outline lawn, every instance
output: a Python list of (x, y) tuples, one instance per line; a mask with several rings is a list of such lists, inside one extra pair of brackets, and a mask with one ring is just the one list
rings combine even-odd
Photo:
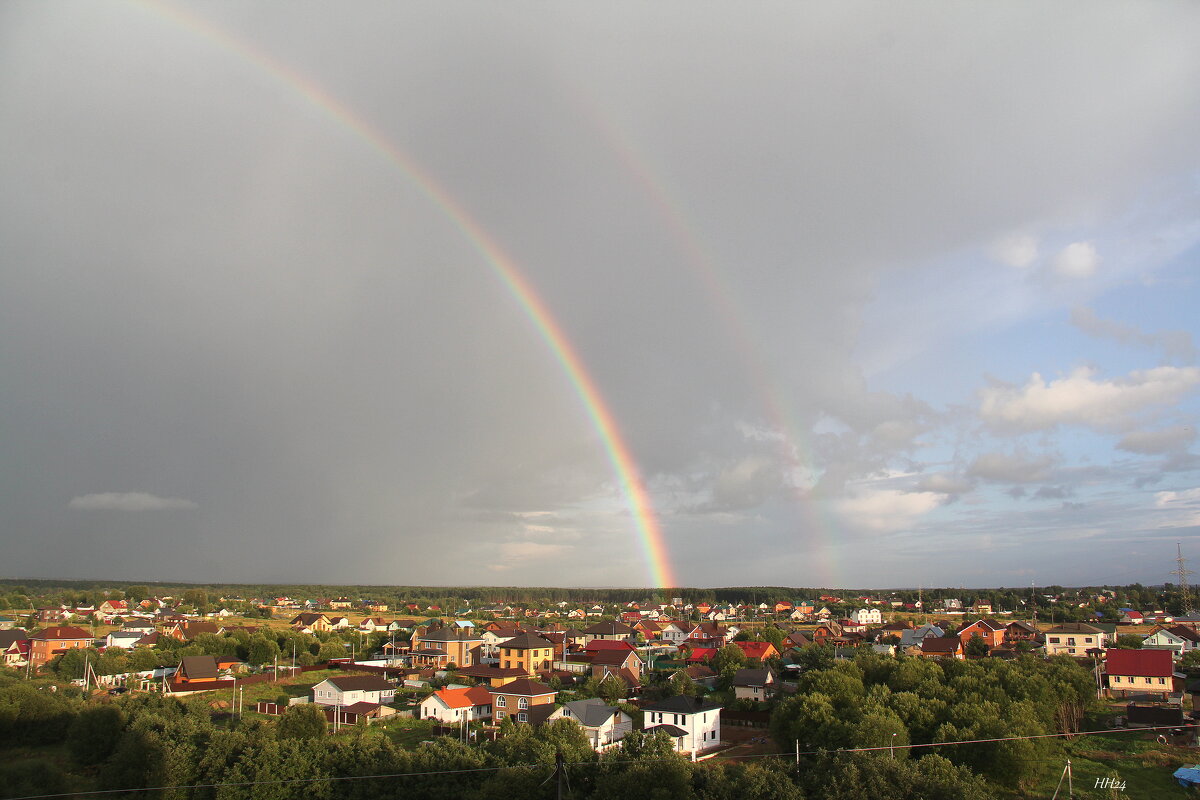
[[(1179, 767), (1200, 763), (1200, 750), (1171, 742), (1164, 744), (1157, 743), (1154, 732), (1120, 733), (1111, 732), (1077, 737), (1066, 745), (1071, 760), (1075, 797), (1117, 797), (1130, 800), (1163, 800), (1200, 796), (1191, 790), (1181, 788), (1171, 775)], [(1055, 766), (1029, 796), (1034, 797), (1051, 797), (1063, 771), (1066, 762)], [(1097, 779), (1114, 778), (1124, 783), (1124, 790), (1096, 789)], [(1065, 797), (1067, 788), (1065, 780), (1059, 797)]]

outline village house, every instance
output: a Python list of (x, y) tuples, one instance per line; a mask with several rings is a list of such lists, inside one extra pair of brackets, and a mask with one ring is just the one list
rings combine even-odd
[(29, 658), (34, 668), (40, 668), (58, 655), (70, 649), (87, 648), (94, 644), (94, 639), (90, 633), (77, 627), (69, 626), (57, 626), (44, 629), (29, 636), (30, 648)]
[(1037, 627), (1029, 623), (1023, 621), (1017, 620), (1008, 623), (1005, 627), (1004, 639), (1003, 640), (1005, 646), (1012, 647), (1023, 641), (1034, 642), (1038, 639), (1040, 632)]
[(938, 638), (930, 637), (923, 639), (920, 644), (920, 656), (930, 658), (953, 658), (959, 660), (965, 659), (965, 655), (963, 643), (959, 637), (951, 635)]
[(781, 655), (772, 643), (763, 641), (736, 641), (732, 643), (739, 648), (743, 653), (748, 661), (756, 661), (763, 664), (767, 659), (777, 658)]
[(220, 670), (216, 658), (210, 655), (203, 656), (186, 656), (181, 659), (174, 676), (174, 682), (180, 684), (213, 683), (221, 679)]
[(1082, 623), (1065, 623), (1053, 627), (1045, 631), (1045, 648), (1047, 656), (1063, 654), (1075, 656), (1088, 655), (1088, 651), (1099, 651), (1107, 645), (1107, 634), (1101, 629)]
[(1125, 697), (1132, 695), (1149, 694), (1158, 696), (1165, 702), (1174, 689), (1174, 666), (1171, 652), (1167, 650), (1138, 650), (1113, 648), (1106, 651), (1105, 672), (1108, 677), (1108, 692), (1110, 697), (1116, 696)]
[(982, 638), (990, 649), (1001, 645), (1004, 640), (1005, 628), (1003, 624), (991, 619), (982, 619), (964, 625), (956, 634), (965, 647), (972, 638)]
[(459, 667), (470, 666), (475, 663), (475, 654), (483, 643), (481, 634), (476, 634), (474, 630), (450, 626), (432, 630), (419, 630), (412, 635), (412, 655), (415, 664), (437, 667), (445, 667), (451, 664)]
[(774, 695), (777, 687), (777, 679), (773, 670), (764, 668), (762, 669), (740, 669), (736, 671), (732, 683), (735, 693), (735, 699), (748, 699), (761, 702), (766, 700)]
[(0, 631), (0, 661), (7, 667), (22, 667), (26, 665), (30, 649), (29, 636), (26, 630), (19, 628), (7, 628)]
[(323, 680), (312, 687), (310, 698), (313, 703), (320, 705), (340, 706), (347, 707), (362, 703), (377, 705), (387, 705), (393, 702), (396, 687), (377, 675), (340, 675)]
[[(493, 719), (498, 723), (507, 717), (512, 717), (517, 722), (531, 722), (531, 711), (536, 707), (550, 705), (552, 711), (556, 693), (554, 689), (546, 685), (528, 678), (520, 678), (489, 689), (492, 695)], [(541, 714), (550, 713), (542, 708)]]
[(690, 755), (693, 759), (699, 754), (720, 745), (720, 705), (687, 695), (677, 695), (642, 707), (643, 728), (647, 734), (662, 730), (669, 734), (675, 741), (676, 751)]
[(901, 633), (900, 638), (899, 647), (903, 650), (910, 648), (920, 648), (923, 641), (928, 638), (940, 638), (944, 636), (945, 632), (942, 628), (932, 624), (926, 624), (914, 629), (907, 630)]
[(497, 647), (500, 666), (506, 669), (520, 669), (530, 676), (536, 676), (538, 672), (551, 669), (554, 657), (555, 644), (538, 633), (524, 632), (510, 639), (500, 642)]
[(566, 703), (548, 718), (548, 722), (560, 717), (574, 720), (582, 729), (593, 749), (602, 752), (616, 745), (633, 729), (632, 718), (617, 707), (609, 706), (599, 699), (591, 698)]
[(588, 641), (595, 639), (618, 641), (635, 641), (635, 631), (630, 626), (618, 621), (596, 623), (583, 629)]
[(862, 625), (881, 624), (883, 620), (880, 609), (876, 608), (860, 608), (851, 612), (850, 618), (854, 623)]
[(1142, 649), (1163, 649), (1172, 651), (1177, 657), (1200, 646), (1200, 635), (1191, 627), (1187, 625), (1174, 625), (1176, 626), (1158, 628), (1142, 641)]
[(453, 725), (468, 721), (490, 719), (492, 715), (492, 696), (487, 687), (480, 685), (467, 688), (442, 689), (425, 698), (419, 705), (419, 718), (424, 719), (432, 718), (447, 725)]

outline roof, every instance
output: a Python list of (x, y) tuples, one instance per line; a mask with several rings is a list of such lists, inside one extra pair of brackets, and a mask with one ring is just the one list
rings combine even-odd
[(601, 651), (606, 650), (613, 651), (632, 652), (635, 648), (628, 641), (592, 639), (585, 647), (585, 651)]
[(530, 632), (524, 632), (512, 638), (498, 643), (496, 647), (523, 650), (554, 648), (554, 643), (542, 636), (538, 634)]
[(740, 669), (736, 671), (732, 682), (734, 686), (743, 686), (762, 687), (767, 685), (772, 677), (771, 669)]
[(1064, 623), (1055, 626), (1045, 631), (1048, 634), (1090, 634), (1094, 635), (1104, 633), (1105, 631), (1097, 627), (1083, 623)]
[(717, 648), (697, 647), (690, 652), (687, 661), (705, 661), (714, 657), (718, 652)]
[(686, 675), (693, 680), (700, 680), (710, 678), (716, 675), (715, 671), (705, 665), (695, 664), (683, 670)]
[(205, 656), (187, 656), (182, 658), (178, 670), (189, 679), (196, 679), (217, 678), (219, 673), (215, 657), (209, 655)]
[(717, 703), (687, 695), (677, 695), (642, 707), (642, 711), (647, 711), (692, 714), (720, 708), (723, 707)]
[(956, 653), (962, 646), (961, 640), (954, 636), (947, 636), (945, 637), (930, 637), (926, 638), (921, 641), (921, 647), (923, 652), (939, 653)]
[(590, 635), (612, 635), (627, 636), (634, 633), (634, 629), (620, 621), (597, 623), (585, 628), (583, 632)]
[(1173, 660), (1171, 650), (1158, 650), (1108, 649), (1106, 653), (1106, 672), (1110, 675), (1170, 678), (1173, 673)]
[(526, 715), (525, 723), (537, 726), (546, 722), (548, 718), (554, 714), (558, 709), (553, 703), (544, 703), (546, 704), (534, 705), (527, 709), (523, 709), (512, 712), (510, 716), (514, 717), (519, 723), (521, 715)]
[(526, 670), (516, 668), (503, 668), (485, 665), (472, 665), (472, 666), (460, 668), (457, 672), (457, 676), (485, 679), (527, 676)]
[(673, 738), (679, 738), (687, 735), (688, 732), (676, 726), (668, 724), (660, 724), (644, 729), (645, 733), (651, 733), (659, 731), (663, 731), (667, 733)]
[(497, 694), (531, 696), (550, 694), (556, 694), (556, 690), (551, 687), (528, 678), (524, 678), (511, 681), (499, 687), (495, 687), (490, 690), (493, 695)]
[(22, 641), (28, 639), (29, 635), (25, 629), (15, 628), (14, 629), (0, 630), (0, 649), (6, 648), (15, 642)]
[(620, 712), (619, 708), (607, 705), (603, 700), (596, 698), (591, 698), (564, 703), (564, 714), (569, 711), (569, 715), (578, 720), (581, 725), (592, 727), (598, 727), (608, 721), (615, 714)]
[(325, 679), (341, 691), (389, 691), (394, 690), (393, 685), (377, 675), (349, 675), (332, 677)]
[(474, 686), (474, 687), (454, 689), (443, 689), (433, 694), (450, 708), (463, 708), (478, 705), (490, 705), (493, 697), (486, 687)]
[(773, 651), (777, 652), (774, 647), (770, 642), (760, 641), (739, 641), (733, 643), (741, 649), (747, 658), (762, 660), (770, 657), (770, 653)]
[(630, 650), (602, 650), (589, 654), (590, 661), (593, 665), (606, 666), (622, 666), (633, 652)]
[(482, 641), (482, 637), (471, 629), (448, 626), (423, 633), (418, 636), (421, 641), (441, 641), (445, 642), (452, 641)]
[(61, 641), (70, 640), (89, 640), (93, 638), (91, 634), (84, 630), (73, 626), (56, 626), (46, 628), (31, 635), (29, 639), (46, 640), (57, 640)]

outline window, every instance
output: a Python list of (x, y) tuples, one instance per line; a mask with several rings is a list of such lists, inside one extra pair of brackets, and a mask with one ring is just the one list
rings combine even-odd
[(495, 716), (497, 720), (501, 720), (504, 718), (505, 712), (501, 710), (495, 712)]
[(1120, 683), (1121, 681), (1121, 677), (1119, 676), (1112, 676), (1112, 682), (1115, 683)]
[(528, 722), (528, 715), (525, 713), (518, 713), (517, 718), (518, 722)]
[(527, 709), (529, 706), (529, 702), (528, 698), (524, 697), (520, 697), (518, 700), (518, 708), (523, 709)]
[(498, 708), (502, 708), (506, 707), (506, 697), (502, 696), (497, 696), (495, 699), (495, 706)]
[(1059, 644), (1060, 642), (1060, 638), (1058, 637), (1049, 637), (1048, 641), (1052, 644)]
[(1159, 677), (1158, 681), (1160, 685), (1165, 685), (1165, 678)]

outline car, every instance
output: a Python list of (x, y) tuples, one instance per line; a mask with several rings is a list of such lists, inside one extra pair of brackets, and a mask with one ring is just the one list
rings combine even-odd
[(128, 692), (127, 687), (116, 687), (109, 690), (108, 693), (111, 696), (115, 696), (124, 694)]

